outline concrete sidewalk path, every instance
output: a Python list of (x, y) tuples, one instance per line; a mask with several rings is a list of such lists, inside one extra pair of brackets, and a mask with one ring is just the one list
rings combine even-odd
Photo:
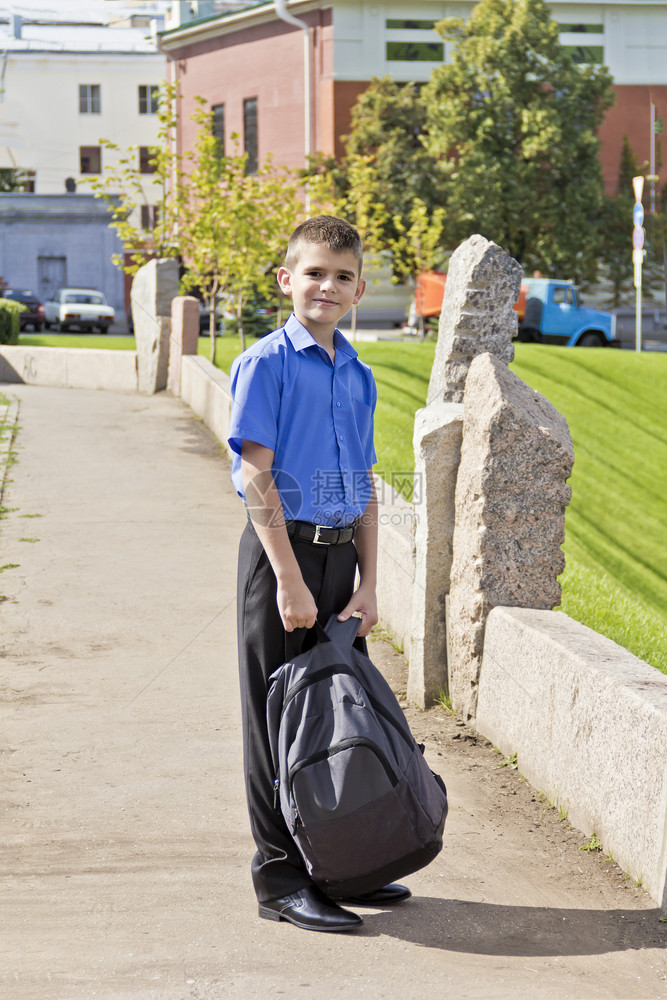
[[(496, 764), (489, 748), (464, 753), (455, 720), (412, 712), (413, 725), (424, 727), (429, 759), (445, 774), (452, 802), (444, 852), (429, 868), (408, 880), (415, 898), (392, 910), (367, 910), (361, 931), (346, 935), (315, 934), (259, 919), (248, 873), (252, 850), (242, 785), (235, 633), (236, 546), (245, 520), (220, 447), (178, 399), (11, 385), (5, 391), (20, 398), (17, 455), (2, 502), (10, 509), (0, 525), (0, 629), (2, 644), (0, 663), (0, 997), (4, 1000), (202, 1000), (279, 997), (331, 1000), (430, 998), (545, 1000), (658, 1000), (667, 996), (664, 925), (648, 897), (590, 872), (589, 858), (574, 847), (553, 848), (532, 819), (530, 791)], [(377, 659), (397, 671), (402, 664), (385, 643), (377, 642)]]

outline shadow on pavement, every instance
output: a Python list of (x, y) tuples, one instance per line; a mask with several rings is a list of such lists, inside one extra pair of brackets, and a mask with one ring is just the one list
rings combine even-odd
[(364, 913), (364, 926), (360, 933), (366, 936), (384, 935), (423, 946), (456, 952), (485, 955), (532, 956), (594, 955), (607, 952), (667, 947), (667, 924), (660, 923), (661, 909), (627, 910), (567, 909), (517, 906), (417, 896), (407, 903), (381, 912)]

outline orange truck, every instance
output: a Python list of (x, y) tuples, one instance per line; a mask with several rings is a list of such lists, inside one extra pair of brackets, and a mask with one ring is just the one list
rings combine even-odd
[[(439, 315), (441, 311), (447, 276), (444, 272), (429, 271), (418, 274), (415, 292), (416, 315), (425, 318)], [(524, 318), (527, 289), (526, 285), (522, 283), (518, 302), (514, 307), (519, 315), (519, 323), (522, 323)]]

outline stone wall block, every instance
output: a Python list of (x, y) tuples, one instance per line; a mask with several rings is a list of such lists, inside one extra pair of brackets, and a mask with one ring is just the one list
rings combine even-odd
[(495, 607), (487, 621), (475, 727), (506, 755), (517, 754), (519, 769), (533, 787), (567, 812), (569, 822), (588, 837), (595, 831), (603, 846), (634, 879), (641, 877), (652, 898), (667, 911), (667, 677), (606, 638), (558, 611)]
[(139, 270), (133, 280), (131, 294), (132, 313), (137, 351), (138, 379), (139, 392), (154, 393), (167, 387), (169, 349), (171, 322), (171, 302), (178, 293), (179, 274), (178, 262), (173, 258), (150, 261)]
[(450, 688), (455, 705), (468, 717), (474, 717), (485, 624), (488, 613), (496, 605), (550, 609), (560, 602), (560, 587), (556, 579), (563, 567), (564, 512), (571, 495), (567, 482), (575, 457), (566, 420), (547, 400), (520, 380), (502, 361), (488, 353), (473, 358), (466, 383), (461, 454), (455, 497), (455, 519), (449, 613), (451, 662), (449, 666)]
[(168, 370), (168, 389), (175, 395), (180, 395), (181, 389), (181, 358), (185, 355), (197, 354), (198, 348), (200, 309), (199, 301), (195, 297), (189, 296), (177, 296), (172, 300), (171, 313), (171, 325)]
[(514, 358), (512, 339), (517, 335), (518, 317), (513, 307), (518, 300), (522, 274), (522, 267), (498, 246), (479, 235), (474, 235), (458, 247), (450, 261), (440, 320), (437, 345), (428, 394), (428, 403), (440, 399), (446, 402), (462, 403), (467, 373), (473, 358), (484, 353), (490, 353), (507, 364)]
[(440, 689), (446, 688), (446, 647), (445, 604), (452, 562), (452, 539), (454, 527), (454, 500), (456, 477), (460, 456), (463, 405), (437, 401), (416, 413), (414, 437), (415, 459), (415, 576), (413, 593), (411, 641), (408, 686), (408, 698), (421, 707), (430, 706)]
[(412, 640), (411, 631), (415, 568), (414, 540), (415, 536), (416, 505), (406, 500), (390, 484), (383, 481), (376, 474), (375, 479), (378, 502), (378, 563), (377, 598), (381, 624), (393, 635), (396, 645), (404, 650), (405, 656), (411, 656)]

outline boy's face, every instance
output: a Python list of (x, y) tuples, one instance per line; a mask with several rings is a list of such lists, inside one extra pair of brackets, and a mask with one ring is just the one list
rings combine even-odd
[(356, 255), (351, 251), (334, 252), (321, 245), (305, 243), (300, 247), (296, 265), (290, 271), (285, 267), (279, 268), (278, 279), (283, 294), (292, 297), (295, 315), (316, 339), (318, 335), (330, 337), (338, 322), (361, 297), (365, 289), (365, 282), (358, 277), (358, 265)]

